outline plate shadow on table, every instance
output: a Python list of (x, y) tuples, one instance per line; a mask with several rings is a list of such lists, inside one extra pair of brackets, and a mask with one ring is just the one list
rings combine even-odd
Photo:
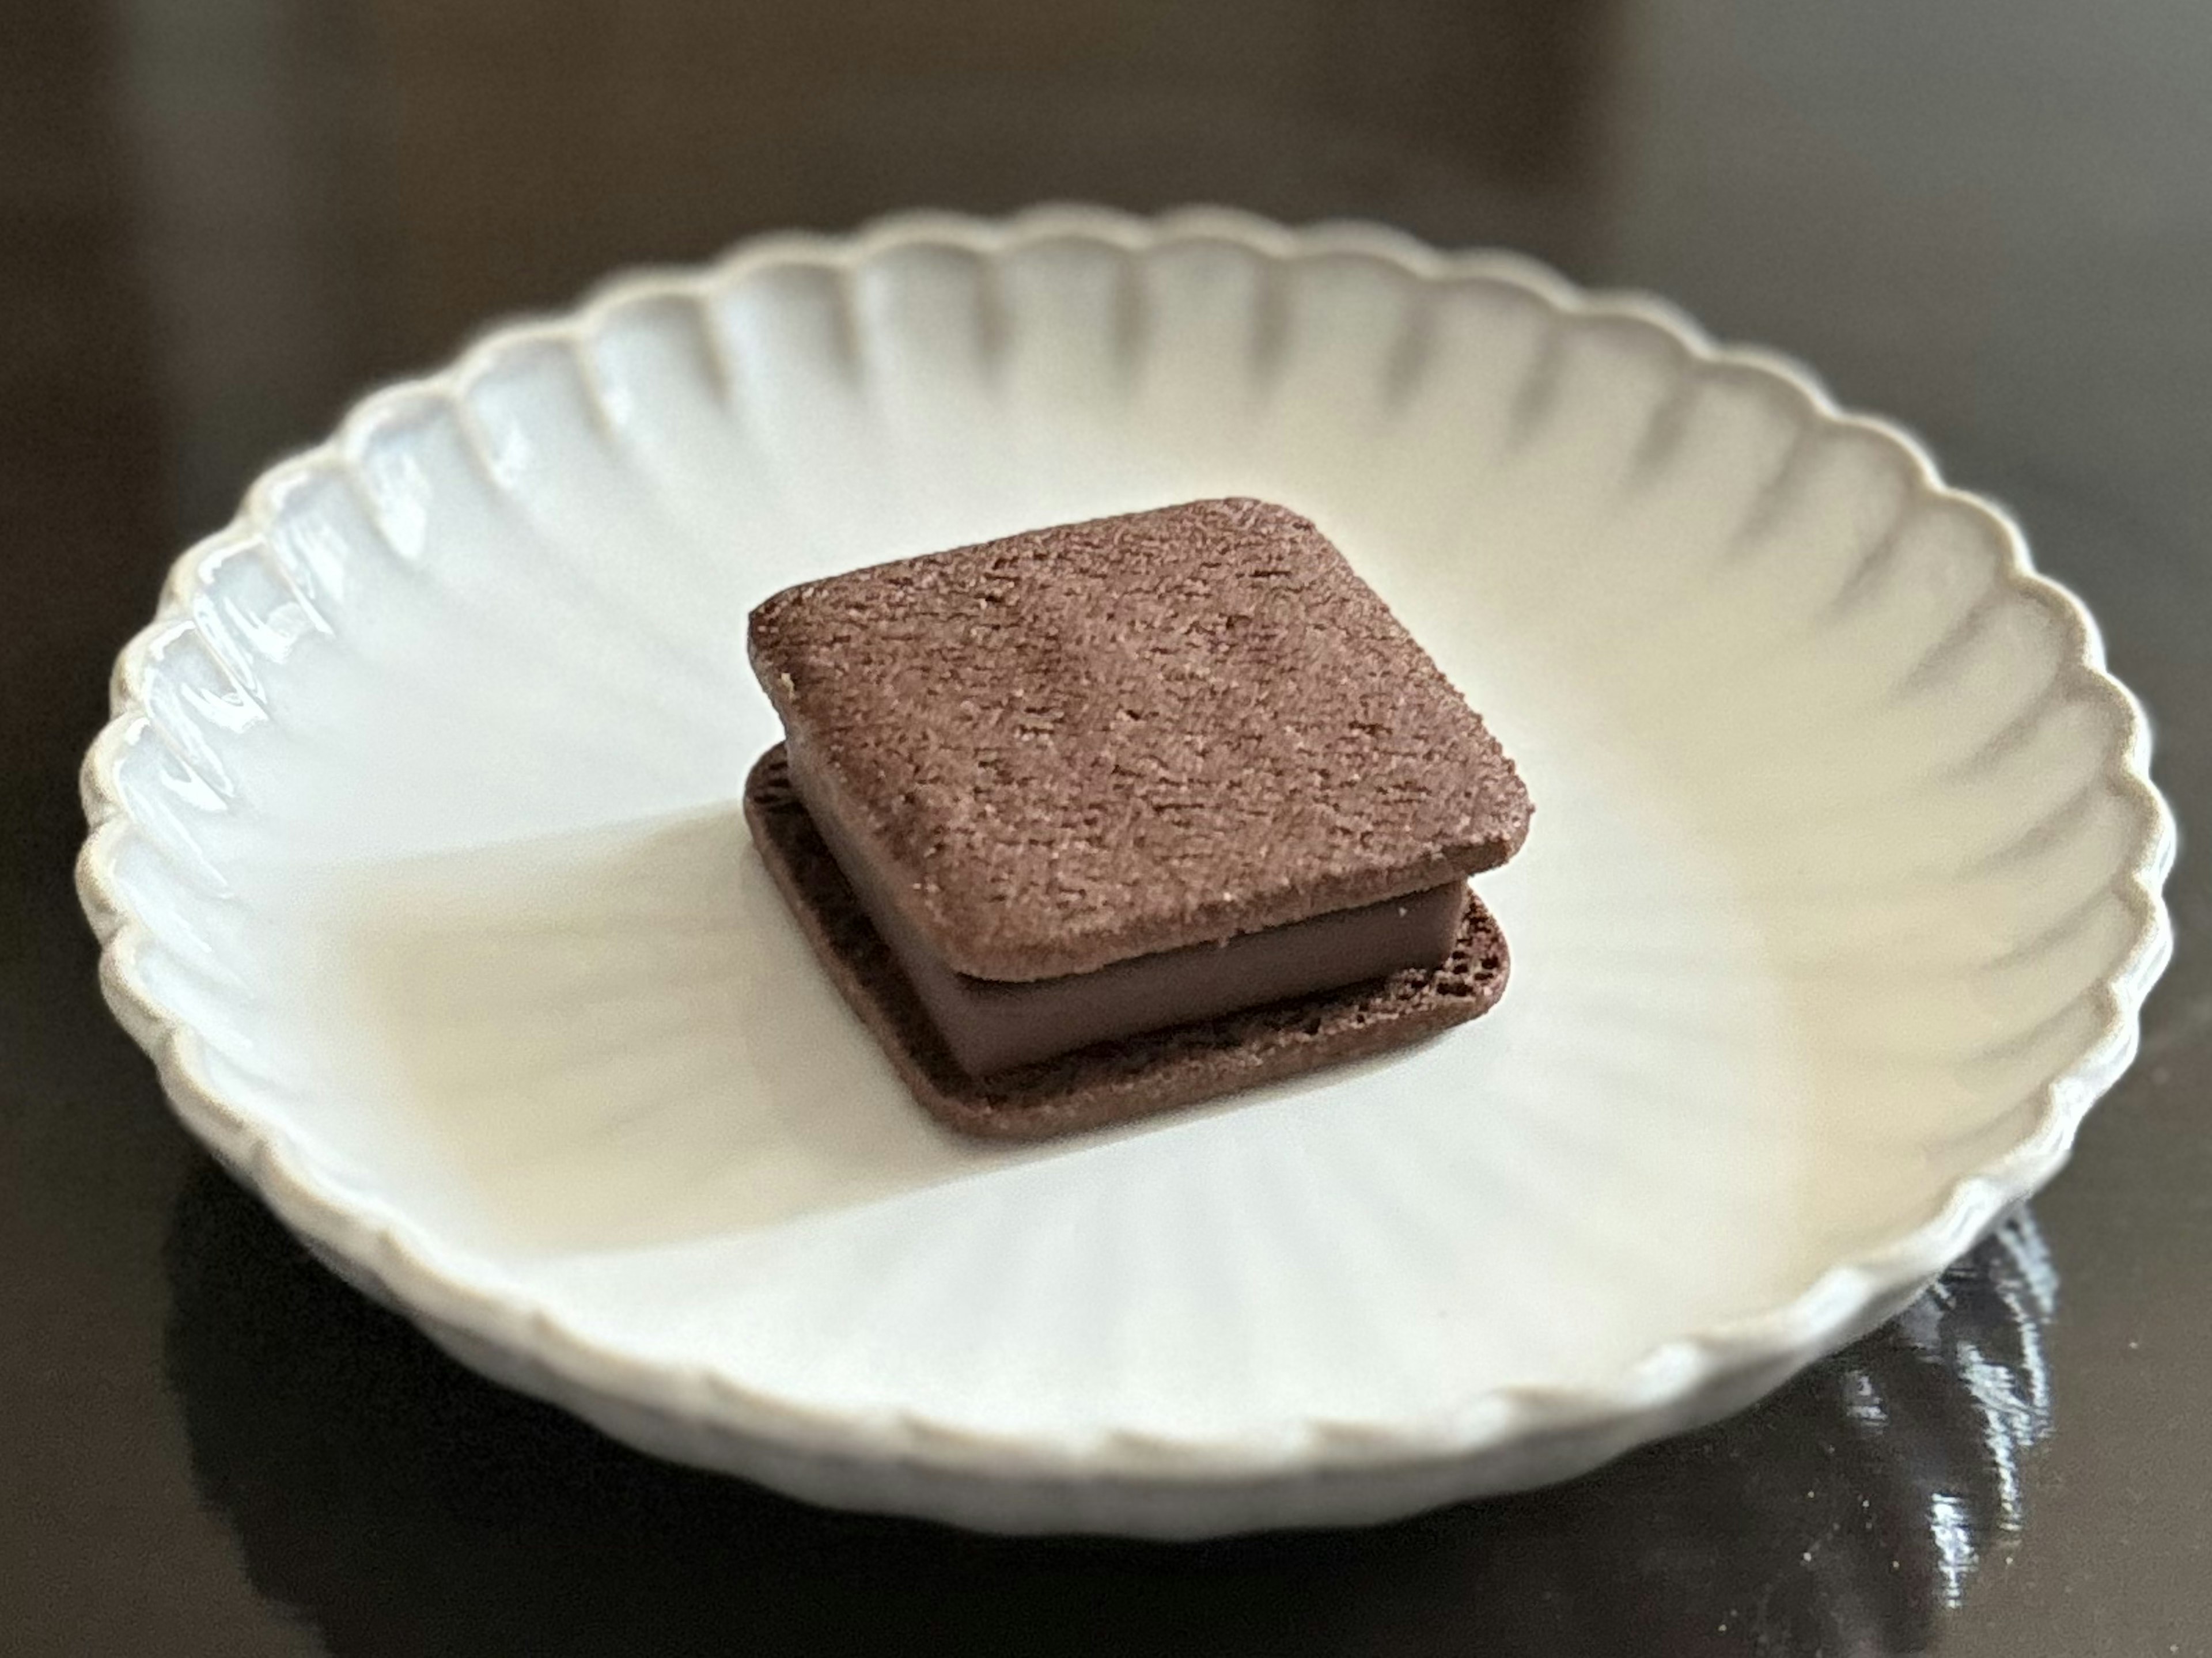
[(1729, 1423), (1639, 1452), (1565, 1487), (1459, 1507), (1375, 1530), (1279, 1534), (1194, 1546), (989, 1539), (918, 1522), (836, 1515), (632, 1453), (560, 1412), (484, 1382), (319, 1268), (252, 1198), (210, 1163), (185, 1186), (166, 1245), (173, 1303), (166, 1354), (202, 1500), (234, 1531), (255, 1587), (312, 1625), (333, 1654), (808, 1653), (874, 1649), (978, 1653), (1455, 1653), (1470, 1649), (1559, 1654), (1921, 1651), (1984, 1561), (2015, 1545), (2028, 1519), (2021, 1457), (2049, 1430), (2053, 1406), (2043, 1350), (2057, 1282), (2031, 1214), (2021, 1212), (1899, 1320)]

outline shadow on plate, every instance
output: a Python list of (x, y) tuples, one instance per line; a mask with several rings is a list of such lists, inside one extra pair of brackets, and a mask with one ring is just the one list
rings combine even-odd
[(453, 1224), (532, 1248), (626, 1248), (728, 1234), (895, 1195), (1038, 1154), (963, 1141), (921, 1114), (815, 965), (733, 811), (716, 810), (359, 867), (327, 898), (342, 994), (324, 1030), (330, 1074), (375, 1083), (400, 1179), (428, 1145), (442, 1175), (458, 1177), (468, 1210)]
[(994, 1540), (915, 1522), (835, 1515), (631, 1453), (559, 1412), (484, 1383), (319, 1268), (254, 1201), (210, 1164), (186, 1185), (167, 1244), (174, 1305), (166, 1349), (203, 1498), (234, 1528), (258, 1589), (308, 1620), (337, 1655), (913, 1651), (1099, 1654), (1361, 1652), (1577, 1654), (1921, 1650), (1985, 1557), (2007, 1547), (2026, 1522), (2020, 1456), (2049, 1429), (2052, 1404), (2042, 1348), (2057, 1282), (2031, 1216), (2023, 1212), (1899, 1320), (1729, 1424), (1639, 1452), (1571, 1485), (1361, 1532), (1286, 1533), (1198, 1546)]

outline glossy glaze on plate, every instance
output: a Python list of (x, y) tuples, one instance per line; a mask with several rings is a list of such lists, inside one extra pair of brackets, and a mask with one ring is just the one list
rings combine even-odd
[[(2140, 1000), (2165, 961), (2171, 823), (2147, 776), (2148, 731), (2075, 601), (2030, 570), (2016, 531), (1890, 426), (1837, 413), (1801, 369), (1705, 341), (1651, 301), (1590, 298), (1516, 258), (1440, 254), (1367, 227), (1297, 232), (1212, 211), (1149, 221), (1059, 209), (998, 223), (911, 216), (847, 240), (773, 239), (706, 270), (622, 280), (569, 319), (495, 332), (446, 374), (371, 397), (329, 443), (268, 473), (233, 526), (187, 554), (116, 675), (116, 718), (88, 757), (82, 887), (117, 1013), (155, 1055), (182, 1118), (340, 1272), (407, 1311), (461, 1358), (648, 1448), (821, 1499), (1007, 1527), (1176, 1534), (1376, 1518), (1561, 1475), (1741, 1403), (1892, 1311), (2062, 1163), (2083, 1113), (2132, 1056)], [(1316, 518), (1493, 724), (1540, 804), (1528, 850), (1484, 886), (1515, 945), (1516, 987), (1495, 1014), (1407, 1055), (1114, 1136), (1011, 1154), (932, 1129), (809, 963), (737, 820), (736, 790), (775, 728), (741, 661), (745, 609), (793, 580), (1047, 523), (1229, 492), (1277, 498)]]

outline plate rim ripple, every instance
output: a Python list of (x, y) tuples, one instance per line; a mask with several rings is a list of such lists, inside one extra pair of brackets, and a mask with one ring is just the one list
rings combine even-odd
[[(927, 210), (882, 216), (847, 234), (776, 233), (750, 239), (705, 265), (619, 272), (566, 313), (510, 320), (482, 331), (442, 369), (374, 389), (354, 404), (325, 441), (265, 468), (231, 520), (175, 560), (151, 621), (119, 653), (111, 681), (111, 719), (88, 749), (80, 778), (88, 833), (75, 866), (80, 900), (101, 946), (99, 981), (114, 1016), (154, 1060), (164, 1092), (184, 1124), (337, 1273), (407, 1315), (462, 1361), (661, 1455), (742, 1473), (801, 1497), (1012, 1531), (1084, 1529), (1189, 1537), (1254, 1527), (1369, 1520), (1571, 1476), (1637, 1444), (1723, 1416), (1892, 1315), (2060, 1169), (2087, 1111), (2136, 1057), (2142, 1002), (2171, 957), (2173, 931), (2161, 890), (2178, 845), (2172, 811), (2149, 777), (2150, 724), (2136, 696), (2109, 673), (2097, 624), (2073, 592), (2035, 569), (2021, 532), (2002, 507), (1947, 483), (1923, 442), (1895, 422), (1839, 409), (1813, 370), (1771, 349), (1717, 344), (1673, 304), (1643, 294), (1585, 290), (1526, 256), (1492, 250), (1443, 252), (1379, 223), (1334, 219), (1296, 229), (1239, 210), (1194, 206), (1151, 216), (1055, 203), (998, 219)], [(1934, 1216), (1900, 1236), (1829, 1266), (1801, 1295), (1766, 1312), (1671, 1338), (1601, 1383), (1493, 1388), (1464, 1400), (1449, 1424), (1396, 1432), (1316, 1419), (1290, 1436), (1197, 1442), (1120, 1432), (1085, 1442), (980, 1432), (908, 1410), (850, 1417), (738, 1384), (707, 1369), (651, 1364), (580, 1335), (546, 1306), (441, 1268), (433, 1242), (317, 1164), (276, 1121), (226, 1094), (207, 1066), (198, 1032), (150, 989), (138, 964), (154, 929), (131, 906), (116, 870), (142, 828), (129, 811), (117, 768), (131, 744), (161, 733), (148, 708), (147, 675), (160, 654), (197, 629), (191, 601), (209, 562), (258, 538), (290, 477), (353, 466), (366, 438), (400, 410), (458, 403), (473, 380), (507, 352), (537, 343), (582, 343), (618, 308), (652, 300), (692, 301), (767, 268), (802, 265), (852, 271), (890, 252), (923, 245), (988, 258), (1058, 240), (1104, 244), (1133, 256), (1185, 240), (1231, 244), (1270, 265), (1341, 254), (1379, 261), (1419, 284), (1489, 281), (1540, 303), (1553, 322), (1629, 321), (1660, 331), (1698, 367), (1741, 370), (1802, 401), (1812, 422), (1869, 437), (1905, 462), (1914, 497), (1974, 515), (2007, 551), (2000, 585), (2057, 618), (2068, 643), (2055, 683), (2116, 711), (2123, 735), (2106, 755), (2101, 780), (2130, 802), (2142, 825), (2134, 862), (2112, 881), (2135, 922), (2125, 957), (2093, 991), (2101, 1017), (2095, 1039), (2042, 1090), (2032, 1127), (2006, 1151), (1952, 1183)]]

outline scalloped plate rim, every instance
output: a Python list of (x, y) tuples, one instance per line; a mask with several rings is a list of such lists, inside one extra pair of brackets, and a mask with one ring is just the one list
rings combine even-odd
[[(665, 1455), (760, 1476), (787, 1491), (1006, 1529), (1048, 1529), (1073, 1505), (1107, 1528), (1185, 1535), (1264, 1524), (1331, 1523), (1350, 1508), (1403, 1512), (1391, 1503), (1285, 1504), (1269, 1491), (1283, 1482), (1422, 1473), (1449, 1499), (1564, 1478), (1642, 1442), (1732, 1410), (1896, 1311), (2063, 1165), (2085, 1114), (2136, 1056), (2142, 1003), (2172, 955), (2172, 926), (2161, 890), (2178, 843), (2171, 810), (2149, 778), (2150, 726), (2134, 695), (2108, 673), (2096, 623), (2074, 593), (2034, 569), (2021, 532), (1999, 506), (1948, 485), (1920, 440), (1893, 421), (1839, 410), (1812, 370), (1771, 349), (1717, 345), (1673, 304), (1643, 294), (1586, 291), (1526, 256), (1503, 251), (1442, 252), (1384, 225), (1340, 219), (1296, 229), (1233, 209), (1190, 207), (1153, 217), (1054, 203), (998, 220), (932, 211), (890, 215), (845, 236), (783, 232), (750, 239), (704, 266), (617, 272), (565, 313), (509, 320), (478, 334), (441, 370), (380, 386), (357, 399), (323, 442), (272, 463), (249, 486), (237, 516), (175, 560), (152, 620), (118, 653), (111, 686), (112, 718), (88, 750), (81, 780), (89, 832), (76, 865), (80, 899), (101, 944), (100, 985), (115, 1017), (155, 1060), (166, 1095), (186, 1127), (343, 1277), (398, 1307), (450, 1351)], [(1748, 371), (1800, 398), (1822, 424), (1860, 430), (1906, 459), (1917, 494), (1969, 511), (1994, 528), (2009, 554), (2001, 584), (2058, 616), (2072, 644), (2061, 673), (2121, 711), (2125, 735), (2108, 757), (2104, 778), (2133, 799), (2146, 827), (2124, 886), (2136, 926), (2127, 956), (2099, 987), (2103, 1027), (2075, 1061), (2045, 1085), (2032, 1129), (2006, 1153), (1952, 1184), (1935, 1215), (1887, 1243), (1831, 1266), (1795, 1298), (1764, 1313), (1668, 1339), (1600, 1386), (1496, 1388), (1464, 1400), (1449, 1421), (1399, 1434), (1316, 1421), (1269, 1443), (1165, 1442), (1120, 1434), (1085, 1445), (984, 1436), (908, 1412), (855, 1417), (738, 1386), (701, 1366), (683, 1371), (638, 1361), (570, 1331), (549, 1309), (440, 1266), (441, 1249), (400, 1215), (347, 1191), (272, 1122), (226, 1097), (208, 1076), (196, 1031), (145, 987), (135, 959), (150, 929), (127, 905), (112, 871), (134, 828), (114, 780), (118, 751), (155, 726), (143, 700), (148, 660), (162, 642), (191, 626), (190, 594), (208, 561), (258, 532), (286, 483), (327, 467), (349, 468), (366, 434), (398, 410), (452, 400), (501, 354), (544, 340), (586, 341), (620, 307), (656, 299), (693, 301), (756, 270), (799, 264), (850, 270), (903, 246), (951, 246), (980, 257), (1060, 239), (1112, 245), (1131, 254), (1182, 241), (1227, 243), (1270, 262), (1340, 255), (1378, 261), (1422, 283), (1486, 281), (1517, 289), (1564, 319), (1629, 319), (1660, 331), (1695, 362)], [(890, 1463), (927, 1488), (872, 1501), (852, 1495), (852, 1466)], [(1073, 1481), (1127, 1490), (1097, 1505), (981, 1488)], [(1538, 1469), (1486, 1479), (1484, 1464), (1516, 1444), (1529, 1448)], [(1212, 1506), (1175, 1511), (1202, 1489), (1216, 1493)], [(710, 1449), (683, 1442), (684, 1429), (717, 1436)], [(635, 1411), (678, 1431), (647, 1432)]]

